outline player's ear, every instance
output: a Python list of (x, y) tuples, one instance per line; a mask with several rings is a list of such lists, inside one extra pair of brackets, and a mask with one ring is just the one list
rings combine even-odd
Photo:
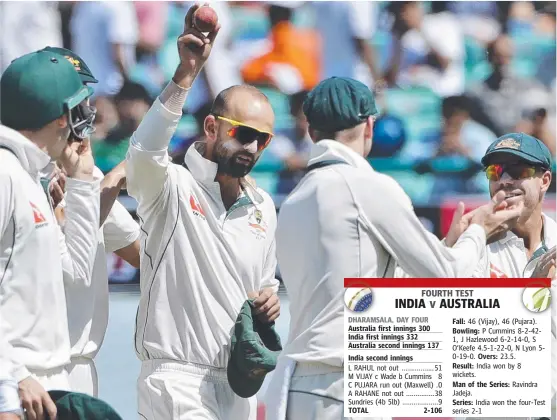
[(376, 117), (370, 116), (369, 116), (366, 121), (366, 125), (364, 130), (364, 134), (366, 139), (371, 139), (373, 135), (373, 129), (375, 118)]
[(548, 190), (552, 180), (552, 176), (551, 171), (547, 170), (543, 173), (541, 180), (542, 179), (541, 189), (542, 193), (544, 193)]
[(216, 118), (211, 114), (210, 114), (205, 117), (204, 124), (204, 131), (206, 138), (207, 138), (213, 141), (216, 140), (217, 136), (217, 125)]
[(63, 129), (67, 128), (68, 126), (68, 116), (65, 114), (64, 114), (56, 120), (54, 122), (58, 128)]
[(315, 144), (318, 140), (317, 138), (317, 134), (315, 130), (310, 126), (308, 126), (308, 132), (310, 137)]

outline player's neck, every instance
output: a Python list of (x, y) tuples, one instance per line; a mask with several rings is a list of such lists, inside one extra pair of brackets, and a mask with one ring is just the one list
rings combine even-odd
[(527, 220), (521, 223), (518, 223), (516, 227), (512, 230), (517, 236), (523, 240), (526, 249), (529, 256), (533, 254), (541, 242), (542, 241), (543, 221), (541, 206), (538, 206)]
[(365, 157), (364, 154), (364, 149), (365, 149), (363, 141), (359, 139), (337, 139), (337, 142), (338, 141), (358, 154), (363, 157)]
[(240, 179), (231, 176), (226, 174), (217, 174), (215, 180), (219, 183), (220, 187), (221, 195), (224, 205), (227, 210), (236, 202), (240, 193)]

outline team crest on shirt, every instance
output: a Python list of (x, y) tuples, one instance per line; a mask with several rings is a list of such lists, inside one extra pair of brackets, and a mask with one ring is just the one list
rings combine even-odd
[(39, 228), (47, 225), (48, 223), (46, 219), (40, 210), (34, 203), (30, 202), (29, 202), (33, 213), (35, 228)]
[(262, 239), (266, 238), (267, 225), (263, 218), (262, 212), (258, 209), (254, 209), (251, 213), (248, 219), (248, 225), (252, 234), (258, 239)]
[(206, 220), (205, 214), (201, 206), (194, 195), (190, 195), (190, 204), (193, 214), (198, 217), (204, 220)]

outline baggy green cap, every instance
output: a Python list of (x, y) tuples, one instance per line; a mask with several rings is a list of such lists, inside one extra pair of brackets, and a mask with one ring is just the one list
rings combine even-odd
[(4, 125), (16, 130), (29, 129), (39, 129), (58, 118), (78, 105), (92, 94), (92, 89), (83, 85), (79, 75), (72, 64), (64, 57), (56, 53), (45, 51), (40, 51), (27, 54), (12, 61), (0, 78), (0, 119)]
[(91, 71), (83, 59), (78, 55), (71, 50), (59, 47), (51, 47), (49, 46), (40, 51), (53, 52), (63, 56), (73, 65), (75, 69), (79, 74), (83, 83), (98, 83), (98, 81), (93, 75)]
[(51, 398), (55, 404), (57, 409), (57, 420), (123, 420), (111, 406), (101, 400), (85, 394), (73, 392), (53, 390), (48, 392)]
[(373, 116), (378, 113), (373, 92), (366, 85), (354, 79), (341, 77), (332, 77), (320, 82), (308, 95), (303, 105), (303, 111), (311, 128), (325, 132), (336, 132), (357, 126), (366, 120), (369, 116)]
[(529, 163), (549, 169), (552, 167), (552, 158), (551, 153), (545, 144), (540, 140), (534, 137), (521, 132), (522, 133), (511, 133), (501, 136), (490, 145), (481, 161), (482, 164), (486, 167), (491, 163), (492, 159), (495, 155), (506, 154), (510, 154), (516, 156)]
[(242, 398), (248, 398), (256, 394), (261, 387), (267, 373), (275, 369), (278, 355), (282, 349), (280, 338), (274, 328), (274, 322), (268, 323), (261, 322), (254, 313), (253, 300), (247, 300), (243, 305), (236, 321), (231, 342), (230, 357), (227, 369), (228, 382), (233, 391)]

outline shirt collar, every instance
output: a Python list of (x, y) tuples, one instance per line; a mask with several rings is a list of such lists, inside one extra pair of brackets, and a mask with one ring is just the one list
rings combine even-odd
[(310, 151), (310, 156), (308, 166), (322, 161), (339, 159), (349, 164), (358, 168), (365, 168), (372, 169), (371, 166), (367, 160), (344, 144), (334, 140), (321, 140), (313, 145)]
[[(542, 243), (539, 245), (545, 244), (549, 249), (555, 246), (556, 241), (555, 232), (557, 229), (557, 224), (554, 220), (549, 217), (544, 213), (542, 213), (543, 223), (543, 233), (544, 235)], [(502, 245), (510, 241), (515, 240), (523, 240), (511, 231), (507, 231), (504, 237), (497, 241)]]
[[(213, 187), (218, 184), (215, 180), (218, 168), (218, 164), (207, 159), (203, 155), (205, 144), (203, 141), (197, 141), (189, 147), (184, 158), (184, 165), (189, 171), (195, 180), (201, 184), (209, 187)], [(252, 203), (261, 204), (264, 200), (263, 196), (258, 192), (256, 187), (251, 182), (244, 178), (240, 178), (240, 183), (242, 187), (240, 197), (245, 194)]]
[(32, 142), (20, 133), (0, 124), (0, 146), (4, 147), (14, 153), (25, 170), (33, 177), (39, 177), (40, 173), (51, 161), (51, 157)]

